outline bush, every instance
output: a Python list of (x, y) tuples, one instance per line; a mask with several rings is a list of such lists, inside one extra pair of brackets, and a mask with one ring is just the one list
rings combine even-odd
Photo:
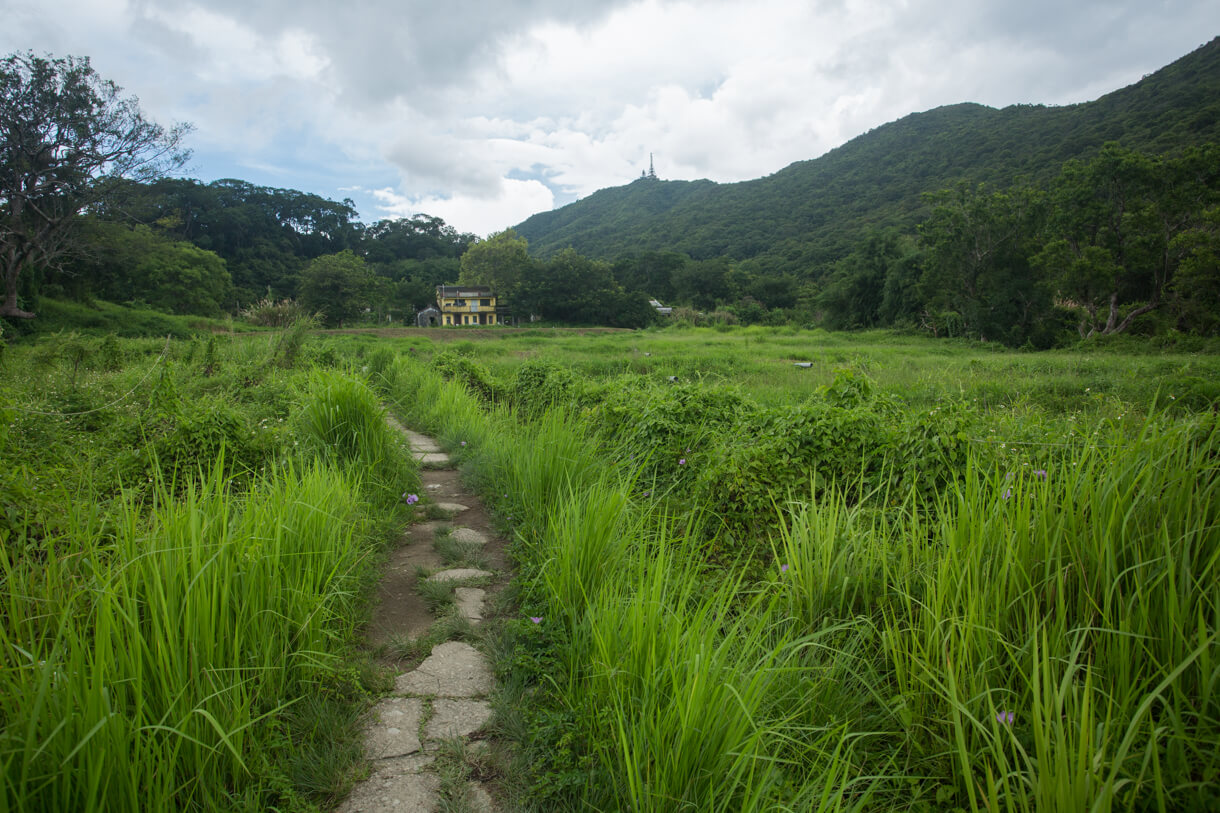
[(243, 309), (239, 314), (241, 318), (251, 324), (261, 327), (288, 328), (302, 321), (320, 322), (319, 314), (312, 314), (295, 300), (288, 298), (276, 301), (269, 295)]
[(524, 416), (536, 417), (551, 407), (569, 403), (578, 385), (576, 377), (570, 369), (545, 359), (529, 359), (518, 368), (509, 389), (509, 395), (513, 403)]
[(432, 362), (434, 368), (447, 380), (457, 381), (463, 384), (474, 394), (483, 400), (489, 402), (495, 401), (500, 393), (500, 387), (485, 366), (464, 355), (451, 351), (447, 351), (435, 357)]

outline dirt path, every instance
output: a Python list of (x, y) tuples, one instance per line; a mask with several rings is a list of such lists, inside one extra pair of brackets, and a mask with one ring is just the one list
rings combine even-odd
[(504, 540), (497, 535), (480, 500), (464, 488), (446, 456), (432, 439), (406, 430), (391, 420), (409, 438), (413, 452), (423, 467), (420, 511), (432, 519), (409, 526), (387, 562), (367, 635), (368, 642), (397, 673), (393, 690), (377, 704), (366, 734), (366, 747), (373, 774), (354, 788), (338, 813), (369, 813), (447, 810), (495, 811), (494, 787), (480, 781), (478, 767), (489, 745), (479, 736), (493, 714), (488, 699), (495, 683), (486, 657), (471, 642), (478, 643), (480, 627), (493, 604), (494, 595), (508, 580)]

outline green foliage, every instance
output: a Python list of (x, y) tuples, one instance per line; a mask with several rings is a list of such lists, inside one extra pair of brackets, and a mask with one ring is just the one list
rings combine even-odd
[(0, 120), (4, 121), (5, 137), (0, 142), (0, 244), (0, 279), (5, 287), (0, 313), (9, 318), (33, 318), (33, 314), (18, 308), (18, 282), (36, 267), (51, 265), (65, 253), (68, 243), (64, 238), (80, 211), (111, 199), (123, 179), (150, 180), (180, 167), (190, 156), (180, 147), (190, 125), (180, 125), (168, 131), (143, 117), (135, 97), (121, 98), (119, 87), (95, 74), (87, 57), (43, 58), (31, 52), (11, 54), (0, 60)]
[(417, 468), (402, 439), (386, 422), (384, 410), (373, 391), (361, 380), (336, 372), (313, 373), (309, 396), (294, 418), (296, 434), (305, 452), (362, 478), (381, 506), (397, 504), (402, 493), (419, 490), (419, 480)]
[(816, 400), (806, 405), (765, 411), (748, 425), (735, 427), (734, 437), (708, 454), (699, 471), (696, 493), (697, 502), (712, 508), (737, 540), (752, 540), (760, 529), (774, 526), (784, 505), (811, 495), (816, 500), (824, 489), (837, 487), (860, 499), (881, 484), (887, 459), (894, 443), (893, 430), (887, 427), (883, 411), (873, 404), (842, 405)]
[(561, 408), (571, 402), (577, 386), (577, 379), (571, 370), (547, 359), (527, 359), (518, 367), (507, 389), (508, 396), (524, 417), (537, 417), (553, 407)]
[(488, 402), (494, 401), (499, 394), (499, 386), (486, 367), (468, 356), (456, 351), (446, 351), (432, 358), (432, 365), (445, 379), (460, 382), (479, 398)]
[(658, 384), (647, 380), (624, 379), (613, 383), (606, 393), (605, 400), (592, 411), (593, 423), (607, 438), (618, 458), (635, 456), (648, 470), (686, 477), (695, 467), (692, 462), (725, 434), (736, 431), (739, 425), (747, 422), (753, 407), (736, 387), (689, 382)]
[(461, 272), (457, 281), (462, 284), (490, 286), (499, 295), (510, 301), (515, 298), (521, 285), (534, 267), (534, 262), (529, 255), (527, 242), (510, 229), (490, 235), (486, 240), (476, 242), (461, 256)]
[(341, 253), (319, 257), (311, 261), (302, 273), (298, 293), (298, 300), (301, 306), (310, 312), (321, 313), (324, 325), (331, 327), (338, 326), (356, 320), (370, 304), (374, 278), (363, 258), (346, 249)]
[(1015, 105), (998, 110), (975, 104), (957, 104), (913, 114), (874, 129), (816, 159), (797, 162), (765, 178), (738, 183), (641, 180), (601, 191), (559, 209), (536, 214), (514, 228), (538, 256), (548, 257), (569, 246), (587, 257), (608, 259), (643, 252), (679, 252), (697, 260), (719, 257), (753, 260), (770, 272), (803, 276), (826, 269), (881, 227), (908, 230), (928, 213), (921, 195), (950, 187), (962, 180), (1004, 189), (1023, 179), (1039, 183), (1049, 181), (1065, 160), (1093, 155), (1107, 141), (1121, 140), (1126, 148), (1166, 154), (1187, 146), (1220, 141), (1220, 40), (1212, 42), (1135, 84), (1088, 103), (1068, 106)]
[(241, 318), (254, 325), (263, 327), (288, 328), (300, 322), (315, 318), (294, 300), (287, 298), (276, 301), (269, 295), (241, 310), (240, 314)]

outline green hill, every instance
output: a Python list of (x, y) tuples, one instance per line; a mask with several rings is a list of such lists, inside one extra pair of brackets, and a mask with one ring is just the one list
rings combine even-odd
[(879, 226), (910, 227), (927, 213), (920, 195), (966, 181), (1004, 186), (1020, 179), (1047, 181), (1068, 158), (1089, 156), (1109, 140), (1143, 151), (1170, 152), (1192, 144), (1220, 140), (1220, 37), (1197, 50), (1135, 84), (1090, 102), (1068, 106), (1018, 105), (997, 109), (967, 102), (912, 114), (862, 135), (816, 159), (793, 164), (765, 178), (726, 185), (708, 181), (665, 181), (643, 178), (626, 185), (600, 191), (560, 209), (534, 215), (515, 228), (536, 255), (548, 256), (569, 246), (590, 257), (611, 258), (630, 251), (677, 250), (699, 259), (725, 256), (739, 260), (755, 259), (761, 271), (808, 273), (848, 252), (866, 231)]

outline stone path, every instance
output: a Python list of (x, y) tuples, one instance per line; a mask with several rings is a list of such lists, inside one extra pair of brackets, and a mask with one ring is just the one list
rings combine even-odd
[[(438, 760), (453, 760), (486, 744), (478, 736), (493, 715), (488, 699), (495, 682), (485, 656), (468, 642), (448, 639), (434, 646), (421, 663), (396, 675), (393, 691), (376, 705), (366, 734), (366, 752), (371, 764), (371, 776), (356, 786), (338, 813), (369, 813), (449, 810), (498, 811), (490, 790), (477, 780), (455, 778), (460, 772), (446, 771)], [(432, 633), (436, 619), (418, 589), (422, 573), (429, 582), (452, 585), (453, 609), (446, 610), (470, 625), (482, 624), (490, 596), (501, 586), (506, 568), (503, 540), (496, 535), (481, 501), (463, 488), (447, 456), (433, 439), (404, 429), (391, 418), (390, 422), (406, 434), (414, 455), (421, 464), (424, 492), (419, 506), (428, 517), (445, 516), (450, 520), (433, 520), (411, 524), (387, 565), (367, 636), (369, 643), (391, 653)], [(463, 550), (474, 551), (487, 564), (483, 567), (446, 567), (433, 542), (448, 529), (447, 539)]]

